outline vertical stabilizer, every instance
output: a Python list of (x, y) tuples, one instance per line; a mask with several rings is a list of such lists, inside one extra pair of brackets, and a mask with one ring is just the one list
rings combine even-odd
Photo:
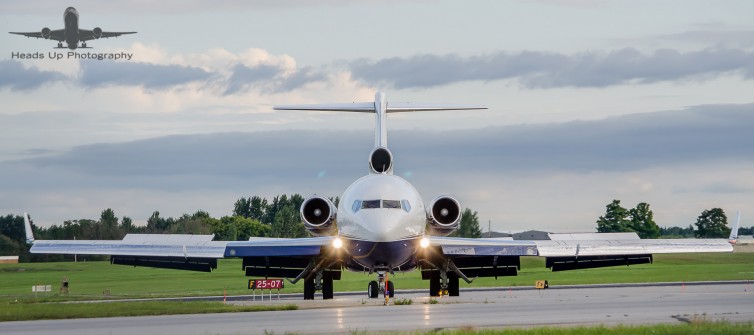
[(375, 148), (387, 148), (387, 104), (386, 95), (380, 91), (375, 94), (375, 100), (374, 104), (375, 110)]
[(26, 238), (26, 242), (32, 245), (35, 241), (33, 234), (33, 232), (31, 226), (31, 222), (30, 216), (26, 213), (24, 213), (24, 225)]

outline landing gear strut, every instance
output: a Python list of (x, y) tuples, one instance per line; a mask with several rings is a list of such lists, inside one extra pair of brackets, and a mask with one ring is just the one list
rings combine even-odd
[(58, 42), (57, 47), (59, 48), (63, 48), (63, 46), (61, 42)]
[[(444, 295), (453, 296), (460, 296), (460, 289), (459, 280), (462, 276), (458, 276), (460, 272), (452, 261), (448, 260), (440, 267), (435, 267), (437, 271), (431, 271), (429, 280), (430, 284), (429, 292), (431, 297), (435, 297)], [(475, 279), (469, 279), (464, 276), (462, 277), (467, 283), (471, 283)]]
[(315, 292), (318, 290), (322, 290), (323, 299), (326, 300), (333, 299), (334, 295), (333, 278), (332, 274), (328, 271), (318, 271), (313, 275), (309, 278), (306, 278), (304, 284), (304, 300), (313, 300)]
[[(381, 292), (384, 295), (386, 291), (385, 283), (386, 273), (385, 271), (378, 271), (377, 276), (378, 281), (370, 281), (368, 287), (367, 293), (369, 298), (377, 298)], [(394, 297), (394, 281), (387, 281), (387, 292), (390, 298)]]

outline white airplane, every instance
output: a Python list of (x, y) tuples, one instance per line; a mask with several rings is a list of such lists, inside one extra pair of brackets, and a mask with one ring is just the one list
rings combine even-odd
[(418, 192), (409, 182), (393, 174), (394, 160), (387, 144), (387, 115), (391, 113), (420, 111), (482, 109), (478, 106), (416, 105), (405, 103), (389, 103), (383, 93), (377, 93), (374, 102), (316, 105), (276, 106), (276, 110), (336, 111), (375, 113), (375, 146), (368, 158), (369, 174), (353, 182), (344, 192), (337, 208), (326, 198), (315, 195), (305, 200), (300, 209), (302, 221), (313, 237), (296, 239), (252, 238), (248, 241), (212, 241), (212, 235), (149, 235), (129, 234), (121, 241), (81, 240), (34, 241), (26, 214), (27, 239), (33, 243), (31, 253), (82, 254), (110, 255), (113, 264), (207, 271), (217, 267), (217, 259), (228, 257), (242, 258), (245, 275), (255, 277), (283, 277), (294, 283), (304, 279), (304, 299), (314, 299), (315, 292), (321, 290), (324, 300), (333, 298), (333, 281), (340, 279), (342, 269), (377, 275), (368, 285), (368, 297), (377, 298), (380, 293), (392, 296), (395, 291), (394, 281), (385, 281), (386, 274), (420, 269), (422, 278), (429, 281), (429, 294), (433, 297), (446, 292), (451, 296), (459, 296), (459, 279), (469, 283), (477, 277), (515, 276), (520, 267), (520, 256), (546, 256), (546, 266), (554, 271), (649, 263), (654, 253), (732, 252), (732, 245), (725, 239), (695, 239), (641, 240), (634, 234), (629, 239), (612, 234), (610, 239), (575, 240), (566, 238), (544, 241), (509, 240), (492, 238), (480, 239), (446, 237), (458, 228), (461, 217), (461, 206), (455, 198), (445, 195), (436, 197), (427, 207)]
[[(64, 12), (64, 29), (52, 30), (46, 27), (37, 32), (8, 32), (12, 34), (22, 35), (28, 37), (50, 39), (58, 41), (57, 48), (64, 48), (62, 44), (65, 40), (68, 49), (74, 50), (78, 48), (87, 48), (86, 41), (95, 39), (104, 38), (117, 37), (124, 34), (134, 34), (137, 32), (104, 32), (101, 28), (97, 27), (91, 30), (83, 29), (79, 29), (79, 12), (73, 7), (68, 7)], [(83, 42), (81, 46), (78, 45), (79, 42)]]

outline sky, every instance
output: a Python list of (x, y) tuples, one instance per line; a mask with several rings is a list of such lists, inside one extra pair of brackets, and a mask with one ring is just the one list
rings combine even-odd
[[(603, 0), (415, 1), (160, 1), (126, 0), (117, 2), (75, 1), (68, 3), (80, 12), (80, 28), (139, 32), (132, 35), (89, 41), (90, 49), (77, 49), (78, 54), (129, 54), (131, 59), (76, 59), (50, 41), (0, 33), (0, 215), (30, 213), (38, 225), (46, 226), (74, 219), (96, 219), (106, 207), (141, 224), (155, 211), (175, 217), (202, 209), (217, 217), (231, 214), (234, 202), (240, 197), (291, 194), (337, 196), (368, 170), (367, 159), (373, 145), (374, 116), (357, 113), (273, 111), (273, 105), (286, 104), (372, 101), (377, 91), (385, 92), (389, 101), (485, 105), (489, 110), (390, 114), (388, 142), (395, 159), (395, 172), (413, 184), (426, 202), (447, 193), (477, 213), (484, 231), (516, 232), (533, 229), (555, 232), (592, 232), (606, 205), (616, 198), (628, 209), (643, 201), (649, 203), (659, 226), (689, 226), (705, 210), (720, 206), (733, 221), (736, 211), (742, 211), (742, 226), (753, 225), (754, 201), (754, 4), (750, 1), (612, 1)], [(62, 29), (65, 6), (53, 1), (0, 3), (0, 25), (5, 32), (38, 32), (44, 27)], [(20, 54), (45, 58), (20, 58)]]

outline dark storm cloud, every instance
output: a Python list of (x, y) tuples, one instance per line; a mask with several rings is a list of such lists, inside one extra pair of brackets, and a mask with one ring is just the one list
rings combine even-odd
[(370, 84), (384, 84), (399, 88), (431, 87), (467, 81), (488, 81), (508, 79), (517, 79), (522, 86), (529, 88), (581, 87), (604, 87), (632, 83), (648, 83), (714, 77), (727, 73), (737, 72), (749, 79), (754, 78), (754, 53), (738, 49), (712, 48), (689, 52), (683, 52), (671, 49), (660, 49), (650, 53), (643, 53), (631, 47), (609, 52), (586, 52), (570, 55), (548, 52), (527, 51), (516, 53), (501, 52), (479, 56), (463, 57), (456, 55), (421, 55), (405, 58), (396, 57), (373, 61), (364, 59), (351, 62), (350, 67), (354, 78)]
[(126, 62), (82, 61), (79, 81), (80, 85), (89, 88), (95, 88), (103, 86), (139, 86), (149, 89), (165, 89), (174, 86), (209, 79), (212, 75), (200, 68), (174, 65), (163, 65), (144, 63)]
[(24, 91), (36, 89), (45, 84), (64, 80), (68, 80), (66, 76), (58, 72), (50, 71), (42, 71), (35, 67), (25, 68), (19, 61), (7, 60), (2, 60), (0, 63), (0, 89), (7, 87), (14, 91)]
[[(754, 138), (751, 134), (754, 124), (754, 104), (738, 105), (701, 106), (679, 111), (638, 114), (598, 120), (550, 124), (507, 126), (455, 131), (403, 130), (391, 131), (389, 137), (396, 163), (396, 174), (411, 171), (426, 176), (441, 171), (457, 171), (459, 175), (512, 174), (534, 171), (554, 172), (628, 171), (658, 167), (692, 166), (712, 163), (750, 161), (754, 155)], [(94, 185), (113, 187), (171, 188), (186, 189), (234, 187), (240, 182), (262, 185), (275, 178), (286, 184), (308, 183), (319, 173), (351, 180), (367, 172), (367, 155), (372, 147), (373, 134), (369, 132), (339, 131), (299, 131), (290, 130), (253, 133), (234, 133), (172, 136), (115, 144), (100, 144), (77, 147), (59, 156), (29, 159), (8, 163), (6, 167), (32, 167), (38, 171), (4, 179), (0, 186), (8, 187), (34, 176), (33, 181), (26, 181), (28, 187), (38, 184), (48, 187), (66, 182), (79, 186)], [(58, 178), (60, 171), (65, 172), (69, 178)]]
[(286, 75), (284, 69), (270, 65), (260, 65), (253, 67), (249, 67), (239, 64), (231, 68), (232, 74), (228, 80), (225, 95), (233, 94), (246, 91), (251, 88), (260, 88), (264, 91), (276, 93), (281, 92), (287, 92), (296, 89), (309, 83), (326, 80), (325, 75), (309, 67), (302, 68), (291, 74)]

